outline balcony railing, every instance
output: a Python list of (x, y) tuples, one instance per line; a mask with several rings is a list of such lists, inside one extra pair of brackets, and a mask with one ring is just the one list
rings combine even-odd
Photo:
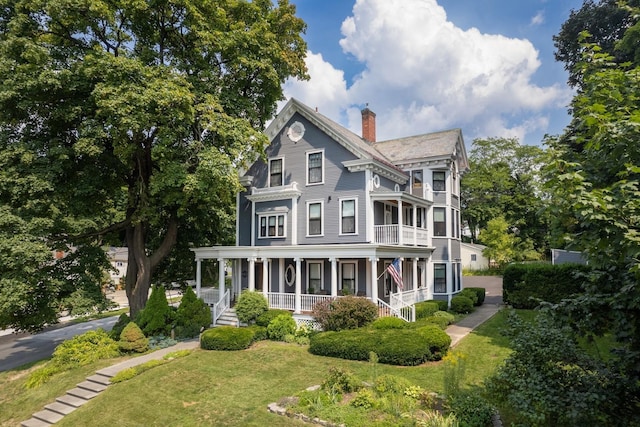
[[(374, 225), (374, 235), (375, 243), (390, 245), (411, 245), (428, 246), (428, 234), (426, 229), (411, 226), (394, 224), (388, 225)], [(402, 235), (399, 234), (401, 229)]]

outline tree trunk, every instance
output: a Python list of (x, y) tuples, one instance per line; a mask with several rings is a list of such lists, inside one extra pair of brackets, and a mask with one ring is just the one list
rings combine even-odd
[(170, 252), (177, 240), (178, 222), (173, 216), (169, 221), (167, 231), (161, 244), (154, 253), (148, 256), (146, 249), (146, 238), (147, 230), (144, 224), (138, 223), (127, 228), (126, 235), (128, 250), (128, 263), (126, 277), (126, 292), (129, 304), (131, 319), (135, 319), (138, 312), (144, 308), (148, 299), (152, 276), (153, 272), (157, 266)]

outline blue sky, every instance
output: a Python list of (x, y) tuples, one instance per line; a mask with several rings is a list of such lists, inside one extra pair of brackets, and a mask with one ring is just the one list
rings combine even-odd
[(522, 144), (540, 145), (544, 134), (560, 134), (570, 120), (566, 110), (573, 94), (566, 84), (567, 76), (562, 64), (554, 61), (552, 36), (557, 33), (572, 9), (580, 9), (583, 0), (290, 0), (297, 8), (297, 13), (308, 25), (305, 37), (308, 44), (307, 64), (311, 80), (303, 82), (289, 79), (284, 86), (286, 98), (294, 97), (359, 134), (361, 130), (360, 110), (366, 105), (377, 114), (377, 139), (382, 140), (461, 127), (468, 147), (476, 137), (517, 137)]

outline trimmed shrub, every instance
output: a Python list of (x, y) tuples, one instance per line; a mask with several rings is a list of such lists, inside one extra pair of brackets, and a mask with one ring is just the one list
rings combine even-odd
[(284, 341), (285, 336), (288, 335), (294, 336), (297, 326), (296, 322), (290, 314), (280, 314), (272, 320), (269, 324), (267, 328), (267, 334), (269, 339), (279, 341)]
[(477, 287), (468, 287), (464, 289), (467, 290), (471, 290), (475, 292), (477, 296), (477, 301), (476, 306), (480, 306), (484, 303), (486, 295), (486, 290), (485, 288)]
[(262, 326), (264, 327), (268, 327), (269, 323), (279, 315), (283, 314), (288, 315), (292, 318), (293, 314), (290, 311), (282, 309), (269, 309), (258, 316), (255, 321), (256, 325)]
[(432, 356), (430, 360), (440, 360), (445, 355), (451, 344), (451, 337), (447, 334), (439, 327), (436, 325), (427, 325), (416, 330), (424, 340)]
[(578, 264), (563, 264), (559, 265), (543, 264), (512, 264), (505, 269), (503, 277), (503, 298), (504, 302), (511, 305), (515, 308), (532, 309), (538, 306), (540, 301), (546, 301), (552, 303), (558, 303), (562, 300), (583, 292), (586, 279), (581, 279), (591, 271), (591, 267)]
[(184, 293), (176, 313), (176, 318), (175, 327), (176, 337), (183, 338), (190, 338), (197, 337), (202, 329), (210, 326), (212, 322), (212, 317), (211, 310), (203, 300), (197, 297), (195, 293), (191, 287), (187, 287)]
[(434, 301), (424, 301), (415, 304), (415, 312), (416, 320), (419, 319), (425, 318), (430, 316), (434, 313), (439, 310), (439, 304)]
[(252, 325), (246, 328), (252, 331), (254, 335), (252, 341), (254, 342), (258, 341), (265, 340), (268, 338), (267, 329), (266, 327), (257, 325)]
[(359, 328), (372, 322), (377, 318), (378, 312), (377, 306), (367, 298), (351, 296), (347, 296), (327, 302), (322, 302), (315, 305), (313, 309), (313, 317), (319, 323), (324, 331), (335, 331)]
[(156, 350), (170, 347), (178, 343), (176, 340), (169, 337), (166, 337), (162, 335), (155, 336), (149, 337), (149, 350)]
[(446, 311), (436, 311), (433, 316), (436, 317), (441, 317), (447, 319), (448, 323), (448, 324), (452, 324), (455, 320), (455, 316), (452, 314)]
[(421, 320), (425, 321), (420, 324), (425, 326), (428, 324), (435, 325), (444, 330), (450, 324), (448, 319), (443, 317), (435, 316), (430, 316)]
[(449, 308), (447, 300), (429, 300), (424, 302), (434, 302), (438, 304), (438, 310), (441, 311), (447, 311)]
[(248, 348), (254, 340), (255, 334), (254, 330), (247, 328), (238, 328), (230, 326), (222, 326), (205, 331), (201, 336), (200, 341), (200, 348), (207, 350), (224, 350), (226, 351), (241, 350)]
[(382, 317), (377, 319), (371, 323), (371, 327), (375, 329), (404, 329), (410, 327), (410, 324), (402, 319), (395, 317)]
[(160, 286), (154, 286), (148, 301), (144, 309), (139, 312), (135, 320), (135, 322), (142, 330), (146, 336), (163, 335), (169, 335), (172, 324), (175, 318), (175, 312), (168, 304), (164, 288)]
[(453, 412), (461, 425), (469, 427), (483, 427), (492, 425), (492, 419), (493, 415), (496, 411), (480, 394), (477, 390), (475, 391), (462, 391), (448, 398), (447, 405), (451, 412)]
[(254, 323), (259, 316), (268, 310), (268, 302), (262, 293), (253, 291), (255, 292), (242, 292), (235, 306), (236, 313), (238, 318), (241, 322), (249, 324)]
[(131, 320), (127, 314), (121, 314), (109, 333), (109, 336), (114, 340), (119, 341), (120, 335), (127, 324), (131, 322)]
[(466, 288), (457, 294), (457, 295), (461, 296), (465, 296), (470, 299), (473, 303), (474, 306), (478, 306), (478, 296), (476, 292), (470, 289)]
[(465, 296), (457, 295), (451, 299), (451, 310), (455, 313), (463, 314), (472, 312), (474, 308), (473, 305), (473, 301), (469, 298)]
[(149, 349), (149, 339), (145, 337), (144, 333), (136, 323), (130, 322), (124, 329), (121, 334), (118, 343), (119, 349), (124, 352), (132, 352), (143, 353)]
[[(383, 329), (361, 328), (352, 330), (334, 331), (319, 333), (311, 338), (309, 351), (313, 354), (324, 356), (335, 357), (351, 360), (369, 360), (371, 352), (377, 353), (379, 363), (410, 366), (417, 365), (429, 360), (438, 360), (448, 347), (451, 341), (446, 342), (446, 348), (435, 348), (437, 342), (447, 340), (440, 335), (414, 329)], [(448, 338), (446, 334), (435, 326), (430, 326), (437, 330)]]

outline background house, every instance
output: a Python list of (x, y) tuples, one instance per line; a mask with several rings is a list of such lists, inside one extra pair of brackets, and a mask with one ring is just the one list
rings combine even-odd
[(481, 252), (487, 247), (479, 244), (467, 243), (461, 243), (461, 248), (462, 268), (470, 270), (481, 270), (489, 268), (489, 259), (485, 257)]

